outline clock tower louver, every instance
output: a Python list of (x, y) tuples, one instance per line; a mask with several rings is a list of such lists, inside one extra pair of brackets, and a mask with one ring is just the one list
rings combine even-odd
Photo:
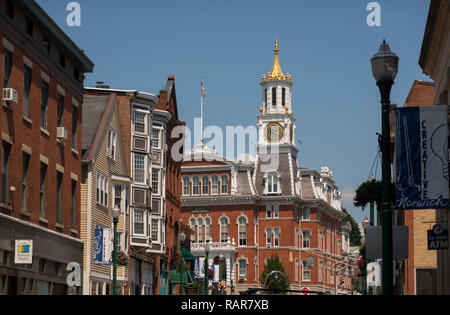
[(261, 83), (262, 89), (262, 104), (258, 118), (259, 135), (257, 149), (257, 172), (255, 172), (255, 183), (259, 192), (265, 195), (296, 195), (300, 191), (296, 184), (297, 174), (298, 169), (297, 162), (297, 156), (298, 150), (295, 145), (295, 119), (293, 115), (292, 105), (291, 88), (293, 84), (289, 73), (284, 74), (281, 68), (279, 58), (279, 44), (276, 40), (274, 52), (275, 54), (273, 65), (271, 70), (267, 75), (263, 74)]

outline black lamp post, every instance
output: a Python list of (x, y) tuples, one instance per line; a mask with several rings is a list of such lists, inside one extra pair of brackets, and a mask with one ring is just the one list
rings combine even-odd
[(382, 273), (383, 295), (393, 295), (393, 256), (392, 217), (392, 212), (391, 177), (391, 161), (390, 138), (390, 116), (391, 112), (390, 97), (391, 89), (398, 71), (399, 58), (390, 49), (388, 45), (384, 39), (378, 53), (371, 59), (372, 71), (381, 95), (382, 113), (382, 133), (380, 141), (382, 156), (382, 228)]
[(209, 240), (207, 240), (205, 244), (205, 294), (208, 295), (209, 291), (209, 265), (208, 260), (211, 243), (211, 239)]
[(112, 212), (114, 229), (113, 240), (113, 295), (117, 295), (117, 244), (117, 227), (118, 221), (120, 214), (120, 208), (116, 205), (115, 205)]

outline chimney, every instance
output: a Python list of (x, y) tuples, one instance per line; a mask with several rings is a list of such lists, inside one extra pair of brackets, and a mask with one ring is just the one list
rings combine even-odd
[(96, 84), (96, 88), (101, 88), (108, 89), (110, 88), (109, 85), (104, 85), (104, 82), (102, 81), (97, 81)]

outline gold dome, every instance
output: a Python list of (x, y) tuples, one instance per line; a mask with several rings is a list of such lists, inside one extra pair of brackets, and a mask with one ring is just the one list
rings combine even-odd
[(271, 72), (267, 76), (263, 75), (262, 81), (278, 80), (287, 81), (291, 81), (291, 78), (289, 74), (286, 76), (284, 75), (280, 65), (279, 58), (279, 49), (278, 40), (276, 40), (275, 45), (275, 50), (274, 48), (275, 55), (274, 64), (273, 64)]

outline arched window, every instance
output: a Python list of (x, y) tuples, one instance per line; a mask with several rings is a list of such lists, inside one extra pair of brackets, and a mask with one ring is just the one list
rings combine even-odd
[(193, 176), (192, 179), (193, 185), (192, 190), (192, 194), (195, 195), (199, 195), (199, 180), (198, 176)]
[(220, 220), (220, 241), (223, 242), (227, 242), (228, 240), (228, 227), (229, 221), (228, 223), (228, 218), (224, 217), (223, 216)]
[(276, 105), (276, 100), (277, 96), (276, 93), (276, 89), (274, 86), (272, 89), (272, 107), (275, 107)]
[(265, 186), (264, 194), (281, 194), (281, 191), (279, 183), (280, 181), (280, 177), (277, 171), (269, 171), (271, 172), (267, 172), (264, 176)]
[(280, 232), (280, 228), (274, 228), (273, 231), (274, 236), (273, 234), (274, 247), (279, 247), (280, 239), (279, 241)]
[(228, 176), (226, 175), (222, 175), (221, 178), (221, 194), (228, 194)]
[(202, 218), (198, 218), (198, 219), (197, 223), (198, 221), (197, 238), (197, 242), (199, 243), (203, 242), (203, 220)]
[(206, 219), (205, 217), (205, 241), (209, 241), (210, 237), (211, 220), (208, 216)]
[(202, 178), (202, 195), (208, 195), (209, 193), (209, 177), (207, 175), (203, 175)]
[(218, 194), (219, 180), (217, 175), (213, 175), (212, 177), (211, 186), (211, 193), (214, 194)]
[(244, 216), (240, 216), (238, 220), (239, 241), (239, 246), (246, 246), (247, 225), (247, 221), (245, 217)]
[(195, 242), (195, 238), (196, 222), (195, 218), (191, 218), (190, 221), (190, 228), (193, 232), (194, 231), (192, 235), (191, 234), (191, 239), (194, 243)]
[(183, 177), (183, 195), (189, 195), (190, 193), (190, 182), (189, 177)]

